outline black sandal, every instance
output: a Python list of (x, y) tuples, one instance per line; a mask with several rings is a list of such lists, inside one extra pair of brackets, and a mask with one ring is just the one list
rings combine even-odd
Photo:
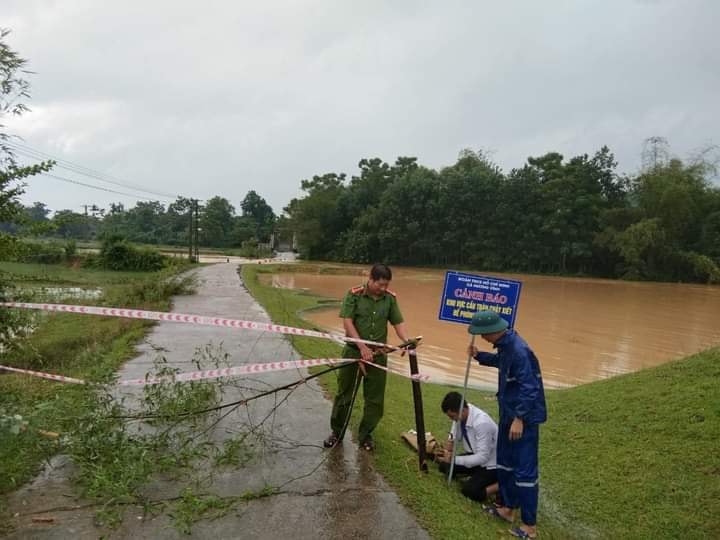
[(372, 439), (368, 438), (361, 442), (361, 448), (369, 452), (373, 451), (374, 449), (374, 443)]
[(323, 441), (323, 446), (326, 448), (332, 448), (338, 444), (342, 440), (335, 433), (331, 433), (329, 437)]
[(498, 508), (494, 505), (482, 504), (482, 511), (489, 515), (499, 519), (506, 522), (511, 523), (514, 521), (503, 516), (498, 510)]

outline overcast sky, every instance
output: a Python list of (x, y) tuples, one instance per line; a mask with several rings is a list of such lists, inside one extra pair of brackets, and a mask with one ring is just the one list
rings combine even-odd
[[(422, 164), (438, 168), (453, 163), (462, 148), (488, 149), (504, 171), (521, 165), (529, 156), (557, 150), (567, 157), (609, 145), (625, 173), (638, 170), (643, 140), (650, 136), (665, 136), (679, 157), (709, 142), (720, 143), (720, 42), (718, 38), (719, 0), (478, 1), (438, 2), (402, 1), (186, 1), (0, 0), (0, 26), (13, 29), (6, 41), (30, 62), (33, 112), (7, 122), (7, 131), (22, 136), (28, 146), (152, 189), (205, 199), (221, 194), (237, 206), (250, 188), (262, 194), (278, 213), (299, 192), (300, 179), (327, 172), (355, 174), (361, 157), (380, 157), (391, 162), (399, 155), (417, 156)], [(23, 201), (43, 200), (54, 210), (120, 201), (133, 206), (134, 199), (67, 184), (51, 178), (33, 177)], [(57, 175), (124, 190), (58, 169)]]

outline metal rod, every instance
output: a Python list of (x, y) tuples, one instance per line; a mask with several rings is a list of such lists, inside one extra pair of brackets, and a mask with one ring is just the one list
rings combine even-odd
[[(460, 407), (458, 413), (458, 422), (462, 422), (462, 415), (464, 408), (469, 376), (469, 372), (472, 359), (473, 359), (472, 354), (469, 353), (468, 356), (465, 374), (463, 390), (461, 397)], [(453, 422), (451, 428), (453, 436), (453, 446), (448, 477), (448, 484), (451, 483), (454, 470), (455, 460), (458, 445), (462, 437), (455, 437), (455, 428), (456, 422)], [(470, 347), (474, 347), (475, 335), (472, 335), (470, 343)]]
[[(420, 382), (416, 379), (413, 379), (412, 383), (416, 428), (418, 449), (419, 465), (419, 471), (427, 472), (428, 468), (426, 458), (426, 443), (425, 434), (424, 415)], [(408, 350), (411, 375), (416, 375), (419, 373), (418, 368), (417, 356), (415, 350)]]

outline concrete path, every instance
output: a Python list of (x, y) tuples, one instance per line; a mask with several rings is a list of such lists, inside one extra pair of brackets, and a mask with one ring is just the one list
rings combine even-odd
[[(239, 503), (224, 517), (194, 524), (190, 538), (237, 539), (313, 538), (423, 539), (428, 537), (373, 468), (372, 459), (347, 438), (343, 446), (329, 453), (318, 446), (328, 432), (330, 404), (314, 380), (297, 389), (277, 412), (272, 427), (271, 442), (263, 446), (263, 454), (243, 468), (227, 467), (219, 469), (204, 492), (224, 497), (233, 496), (298, 479), (284, 486), (279, 494)], [(169, 515), (146, 515), (140, 507), (128, 507), (121, 527), (112, 531), (98, 529), (92, 522), (96, 507), (79, 500), (69, 479), (73, 466), (60, 456), (37, 480), (10, 496), (11, 512), (20, 514), (16, 519), (17, 530), (8, 538), (73, 539), (121, 538), (146, 539), (189, 538), (173, 527)], [(126, 364), (120, 374), (122, 378), (144, 376), (161, 350), (171, 365), (192, 371), (191, 359), (197, 348), (209, 343), (220, 344), (229, 355), (231, 364), (264, 362), (298, 357), (283, 335), (238, 330), (160, 323), (150, 333), (147, 340), (138, 348), (139, 356)], [(270, 318), (242, 286), (234, 263), (204, 267), (198, 271), (200, 282), (196, 295), (174, 298), (174, 311), (266, 321)], [(270, 397), (254, 401), (251, 407), (224, 419), (211, 434), (214, 441), (221, 441), (248, 422), (257, 423), (276, 402)], [(182, 482), (156, 479), (147, 486), (145, 493), (153, 502), (175, 498), (184, 486)], [(259, 389), (288, 383), (306, 374), (293, 371), (257, 376), (252, 384)], [(240, 390), (233, 389), (223, 397), (226, 402), (238, 397)], [(32, 518), (49, 517), (55, 520), (51, 523), (38, 523)]]

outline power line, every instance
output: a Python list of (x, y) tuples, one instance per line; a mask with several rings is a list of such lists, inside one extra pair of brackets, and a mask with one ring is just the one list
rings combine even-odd
[(6, 141), (6, 145), (13, 151), (21, 155), (34, 159), (46, 160), (50, 159), (56, 162), (56, 165), (60, 168), (105, 182), (136, 191), (147, 193), (169, 199), (176, 199), (181, 195), (150, 190), (101, 172), (52, 155), (19, 143)]
[(175, 199), (179, 195), (149, 190), (127, 182), (120, 181), (106, 174), (53, 156), (44, 152), (27, 147), (23, 148), (12, 146), (11, 149), (21, 155), (35, 159), (45, 160), (50, 159), (56, 162), (58, 167), (72, 172), (100, 180), (100, 181), (137, 191), (143, 192), (169, 199)]
[(107, 188), (86, 183), (76, 180), (70, 179), (45, 172), (42, 172), (41, 175), (53, 178), (62, 181), (82, 186), (107, 192), (121, 195), (129, 197), (135, 199), (141, 199), (153, 202), (157, 199), (152, 199), (147, 197), (126, 193)]

